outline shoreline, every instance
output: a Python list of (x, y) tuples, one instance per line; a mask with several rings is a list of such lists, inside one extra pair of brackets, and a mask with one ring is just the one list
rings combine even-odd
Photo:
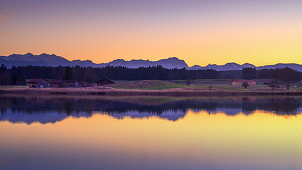
[(183, 97), (206, 96), (265, 96), (269, 95), (292, 96), (302, 96), (302, 91), (290, 90), (259, 90), (249, 89), (231, 90), (211, 89), (213, 90), (195, 89), (179, 89), (157, 90), (141, 90), (119, 89), (113, 89), (91, 88), (9, 88), (5, 89), (0, 89), (0, 95), (11, 94), (34, 95), (83, 95), (106, 96), (160, 96)]

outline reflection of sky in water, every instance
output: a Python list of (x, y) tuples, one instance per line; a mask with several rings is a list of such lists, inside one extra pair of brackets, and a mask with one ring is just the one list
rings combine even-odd
[(168, 121), (155, 117), (139, 119), (126, 118), (122, 119), (117, 119), (111, 116), (97, 113), (90, 118), (69, 118), (54, 124), (46, 124), (34, 123), (30, 125), (5, 122), (0, 122), (0, 132), (1, 136), (0, 147), (0, 169), (6, 169), (10, 167), (16, 169), (112, 169), (239, 169), (301, 169), (302, 149), (301, 145), (302, 119), (301, 115), (289, 118), (260, 112), (248, 116), (242, 115), (230, 116), (220, 113), (209, 115), (204, 111), (197, 114), (190, 111), (185, 117), (176, 121)]
[[(222, 101), (210, 102), (206, 100), (179, 101), (150, 106), (119, 102), (90, 100), (86, 101), (78, 100), (74, 102), (61, 100), (57, 102), (46, 100), (28, 104), (24, 100), (16, 103), (16, 99), (8, 100), (3, 100), (7, 105), (0, 105), (1, 110), (0, 133), (1, 137), (0, 144), (0, 169), (135, 169), (179, 169), (248, 170), (261, 169), (265, 170), (276, 169), (302, 169), (302, 115), (296, 113), (301, 112), (300, 100), (284, 100), (264, 103), (251, 101), (242, 104), (241, 100), (232, 102)], [(255, 108), (264, 108), (263, 110), (274, 110), (274, 112), (257, 110), (249, 112)], [(82, 104), (87, 107), (78, 107)], [(285, 103), (289, 101), (293, 104)]]

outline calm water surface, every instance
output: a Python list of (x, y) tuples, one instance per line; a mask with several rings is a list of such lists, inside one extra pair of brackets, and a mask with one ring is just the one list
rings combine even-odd
[(131, 98), (123, 97), (118, 98), (86, 97), (27, 96), (0, 96), (0, 169), (97, 169), (109, 170), (114, 169), (136, 170), (147, 169), (170, 169), (176, 170), (180, 169), (239, 170), (302, 169), (302, 108), (302, 98), (290, 97), (260, 97), (188, 98), (170, 98), (160, 97)]

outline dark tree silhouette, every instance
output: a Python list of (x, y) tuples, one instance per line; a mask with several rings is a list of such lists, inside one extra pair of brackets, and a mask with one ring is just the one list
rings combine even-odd
[(73, 72), (71, 67), (66, 67), (65, 69), (64, 80), (72, 80), (73, 78)]
[(90, 68), (85, 69), (84, 80), (85, 81), (90, 83), (98, 81), (95, 71), (93, 68), (89, 67)]
[(245, 68), (241, 71), (243, 71), (242, 75), (243, 73), (243, 79), (248, 79), (246, 80), (255, 79), (257, 77), (257, 73), (255, 68)]
[(94, 68), (96, 67), (82, 67), (78, 66), (72, 67), (64, 67), (60, 66), (56, 67), (26, 66), (7, 68), (3, 65), (0, 68), (0, 74), (2, 78), (2, 83), (14, 85), (24, 85), (26, 79), (54, 79), (63, 80), (61, 79), (92, 82), (96, 82), (104, 77), (114, 80), (184, 80), (207, 79), (243, 79), (243, 74), (246, 79), (251, 79), (256, 76), (257, 79), (278, 79), (284, 82), (292, 82), (300, 79), (300, 74), (302, 73), (289, 69), (278, 69), (256, 70), (250, 69), (226, 71), (206, 70), (198, 70), (176, 69), (166, 69), (161, 66), (137, 68), (115, 67), (110, 66)]
[(299, 72), (296, 71), (287, 67), (279, 70), (277, 70), (278, 74), (278, 79), (284, 82), (286, 85), (287, 90), (289, 90), (292, 83), (299, 80), (300, 79), (300, 75)]
[(5, 72), (0, 73), (0, 85), (6, 85), (4, 86), (11, 84), (11, 77), (9, 73), (10, 72), (5, 71)]

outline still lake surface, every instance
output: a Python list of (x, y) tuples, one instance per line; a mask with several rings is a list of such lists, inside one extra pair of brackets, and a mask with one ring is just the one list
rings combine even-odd
[(145, 169), (150, 170), (159, 169), (168, 170), (189, 169), (230, 170), (239, 170), (302, 169), (302, 113), (302, 98), (294, 97), (226, 97), (178, 98), (156, 97), (104, 97), (16, 96), (1, 96), (0, 97), (0, 169), (35, 169), (100, 169), (109, 170), (114, 169), (140, 170)]

